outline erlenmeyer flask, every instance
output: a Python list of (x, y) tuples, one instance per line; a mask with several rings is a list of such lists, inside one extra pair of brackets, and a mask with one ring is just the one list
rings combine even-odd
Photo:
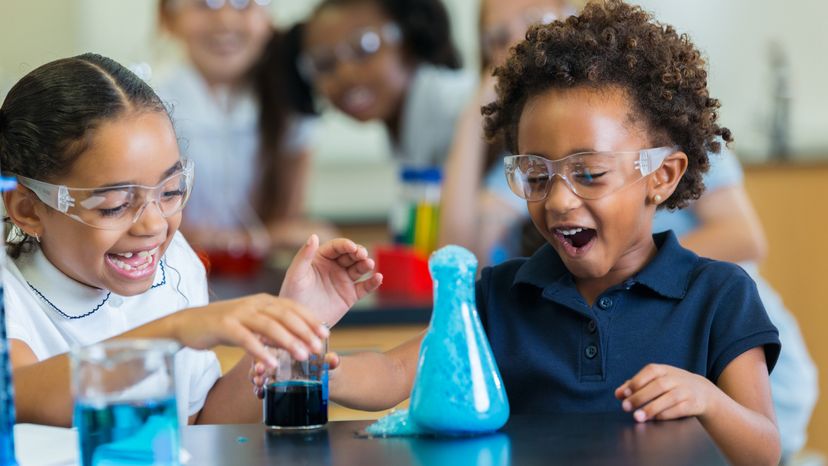
[(458, 246), (446, 246), (431, 255), (429, 267), (434, 283), (434, 306), (429, 329), (421, 346), (417, 373), (411, 398), (410, 417), (419, 426), (431, 432), (463, 435), (493, 431), (503, 426), (509, 417), (509, 405), (501, 377), (476, 309), (474, 288), (477, 260), (471, 252)]

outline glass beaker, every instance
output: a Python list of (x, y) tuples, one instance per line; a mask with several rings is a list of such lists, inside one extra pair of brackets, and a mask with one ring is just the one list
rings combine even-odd
[(327, 351), (327, 340), (323, 340), (323, 351), (319, 354), (311, 354), (306, 361), (295, 360), (288, 351), (278, 348), (269, 348), (277, 361), (277, 366), (274, 370), (266, 372), (265, 393), (263, 408), (263, 421), (269, 428), (283, 430), (304, 430), (321, 428), (327, 424), (328, 418), (328, 366), (324, 356)]
[(174, 340), (121, 340), (109, 341), (73, 350), (71, 354), (72, 384), (75, 403), (74, 422), (78, 430), (81, 466), (101, 466), (121, 464), (179, 465), (180, 434), (175, 392), (174, 357), (180, 346)]

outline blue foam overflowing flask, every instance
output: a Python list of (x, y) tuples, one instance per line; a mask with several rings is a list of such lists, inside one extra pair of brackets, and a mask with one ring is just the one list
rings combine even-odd
[[(15, 421), (15, 413), (14, 394), (12, 380), (12, 369), (10, 364), (6, 334), (5, 310), (2, 281), (2, 275), (5, 271), (5, 241), (3, 241), (0, 250), (0, 466), (17, 466), (14, 447), (13, 432)], [(2, 179), (0, 183), (0, 193), (15, 188), (14, 180)], [(0, 216), (5, 217), (5, 204), (0, 200)]]
[(476, 309), (475, 294), (475, 280), (477, 261), (472, 252), (457, 246), (447, 246), (432, 254), (428, 264), (434, 284), (434, 306), (429, 329), (421, 346), (417, 373), (411, 397), (410, 416), (417, 426), (435, 433), (467, 435), (495, 431), (505, 424), (509, 416), (509, 405), (501, 377)]

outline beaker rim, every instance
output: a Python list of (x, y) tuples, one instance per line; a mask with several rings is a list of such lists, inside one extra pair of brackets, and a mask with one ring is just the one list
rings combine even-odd
[(73, 348), (71, 352), (71, 358), (80, 361), (100, 362), (106, 360), (113, 362), (119, 362), (131, 359), (138, 355), (150, 352), (164, 353), (173, 355), (183, 347), (177, 341), (169, 339), (119, 339), (117, 340), (103, 341), (86, 346)]

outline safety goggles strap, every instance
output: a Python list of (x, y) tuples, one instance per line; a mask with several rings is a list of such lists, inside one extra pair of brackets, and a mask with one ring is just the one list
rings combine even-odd
[(75, 199), (70, 195), (67, 187), (63, 185), (55, 185), (25, 177), (19, 175), (15, 175), (20, 183), (34, 192), (41, 201), (53, 208), (63, 213), (67, 212), (69, 208), (75, 206)]
[(642, 176), (647, 176), (656, 170), (668, 156), (678, 151), (680, 147), (676, 146), (671, 147), (663, 147), (651, 149), (647, 149), (639, 151), (639, 158), (635, 163), (635, 167), (640, 170)]

